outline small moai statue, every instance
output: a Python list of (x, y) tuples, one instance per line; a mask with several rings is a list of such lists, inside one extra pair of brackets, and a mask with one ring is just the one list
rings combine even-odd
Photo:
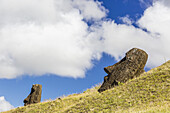
[(41, 101), (42, 85), (38, 84), (33, 84), (31, 90), (30, 94), (26, 97), (28, 98), (25, 98), (23, 102), (24, 102), (24, 106), (31, 104), (38, 103)]

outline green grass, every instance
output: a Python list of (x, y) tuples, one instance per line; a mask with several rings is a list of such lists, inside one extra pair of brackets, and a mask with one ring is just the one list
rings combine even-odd
[(169, 61), (164, 64), (158, 67), (153, 69), (146, 73), (144, 73), (138, 77), (131, 80), (123, 84), (121, 83), (117, 86), (109, 90), (99, 93), (97, 91), (100, 86), (101, 85), (99, 85), (87, 90), (84, 92), (80, 94), (73, 94), (66, 97), (62, 97), (61, 99), (57, 99), (53, 101), (39, 103), (37, 104), (31, 105), (24, 107), (19, 107), (10, 111), (6, 112), (7, 113), (23, 113), (21, 112), (30, 113), (64, 113), (130, 113), (128, 112), (135, 113), (170, 113), (170, 61)]

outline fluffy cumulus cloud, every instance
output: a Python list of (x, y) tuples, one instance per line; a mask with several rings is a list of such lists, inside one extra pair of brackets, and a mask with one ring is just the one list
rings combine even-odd
[(101, 5), (101, 3), (90, 0), (84, 0), (80, 2), (79, 0), (15, 0), (0, 0), (0, 16), (1, 14), (0, 23), (0, 78), (14, 78), (20, 76), (24, 74), (33, 75), (41, 75), (45, 74), (50, 73), (63, 76), (72, 77), (84, 77), (86, 69), (88, 69), (92, 67), (91, 59), (95, 59), (100, 57), (100, 53), (92, 48), (93, 47), (92, 43), (93, 43), (95, 39), (95, 35), (89, 29), (88, 24), (82, 20), (86, 19), (88, 21), (94, 20), (98, 21), (106, 15), (106, 10)]
[[(77, 78), (78, 77), (84, 77), (86, 70), (91, 68), (93, 66), (92, 59), (101, 59), (101, 53), (104, 52), (113, 56), (118, 60), (123, 57), (125, 52), (134, 47), (137, 47), (145, 50), (149, 55), (148, 67), (154, 67), (159, 65), (169, 59), (170, 53), (168, 50), (170, 41), (170, 34), (168, 31), (170, 28), (170, 6), (168, 0), (157, 0), (153, 2), (153, 4), (146, 9), (143, 15), (137, 22), (139, 29), (131, 25), (133, 21), (128, 16), (122, 17), (122, 21), (126, 24), (118, 24), (111, 20), (106, 19), (107, 11), (100, 2), (92, 0), (68, 0), (7, 0), (0, 0), (0, 16), (1, 14), (0, 23), (0, 78), (15, 78), (24, 75), (41, 75), (49, 73), (57, 75)], [(87, 22), (92, 20), (94, 24), (89, 26)]]
[(14, 108), (9, 102), (5, 100), (4, 96), (1, 96), (0, 99), (0, 112), (6, 111)]
[[(159, 63), (163, 62), (163, 58), (165, 62), (167, 60), (169, 60), (170, 56), (170, 51), (169, 53), (170, 44), (169, 46), (170, 40), (170, 35), (169, 31), (170, 27), (170, 4), (168, 7), (168, 4), (163, 4), (166, 2), (168, 3), (169, 0), (164, 0), (160, 1), (154, 2), (153, 6), (149, 7), (144, 13), (144, 15), (138, 22), (139, 26), (142, 28), (147, 29), (150, 33), (150, 34), (157, 43), (155, 45), (153, 42), (150, 42), (150, 44), (154, 44), (154, 46), (149, 46), (151, 47), (150, 49), (151, 53), (154, 53), (151, 56), (150, 63), (151, 61), (153, 65), (157, 65), (155, 64)], [(151, 49), (152, 48), (154, 49)]]

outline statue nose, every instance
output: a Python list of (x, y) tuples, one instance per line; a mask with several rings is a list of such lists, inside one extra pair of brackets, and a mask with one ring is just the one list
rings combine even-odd
[(114, 66), (107, 66), (109, 67), (105, 67), (104, 70), (107, 74), (110, 74), (112, 71)]

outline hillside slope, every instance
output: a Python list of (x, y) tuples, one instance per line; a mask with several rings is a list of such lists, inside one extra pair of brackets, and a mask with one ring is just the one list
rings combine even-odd
[(170, 112), (170, 61), (169, 61), (164, 64), (147, 72), (142, 74), (140, 77), (129, 80), (127, 83), (123, 84), (119, 84), (119, 86), (115, 87), (112, 89), (105, 91), (102, 93), (98, 93), (97, 90), (99, 86), (89, 89), (81, 94), (76, 94), (70, 95), (66, 97), (59, 98), (53, 101), (39, 103), (37, 104), (31, 105), (24, 107), (19, 107), (10, 111), (4, 113), (39, 113), (37, 112), (44, 113), (69, 113), (67, 112), (74, 113), (85, 113), (89, 112), (88, 113), (92, 112), (97, 113), (101, 112), (102, 113), (110, 113), (118, 112), (122, 113), (122, 112), (126, 113), (133, 112), (156, 112), (160, 113), (161, 112), (163, 113)]

